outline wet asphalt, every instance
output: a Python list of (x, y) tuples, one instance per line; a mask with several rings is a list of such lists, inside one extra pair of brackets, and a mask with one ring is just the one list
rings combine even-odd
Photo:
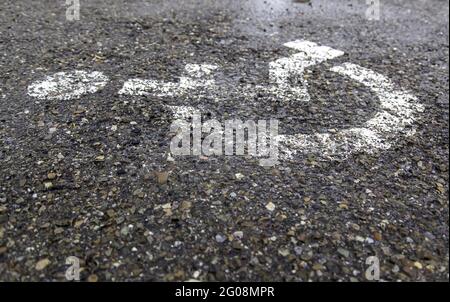
[[(448, 63), (449, 29), (449, 2), (437, 0), (381, 1), (380, 20), (368, 20), (366, 1), (292, 0), (258, 1), (173, 1), (81, 1), (80, 21), (67, 21), (65, 1), (2, 0), (0, 10), (0, 281), (65, 281), (66, 257), (79, 257), (82, 281), (330, 281), (366, 281), (367, 257), (378, 256), (381, 281), (449, 281), (448, 151), (449, 105)], [(415, 123), (416, 134), (399, 139), (391, 149), (372, 153), (358, 152), (344, 159), (328, 160), (317, 154), (300, 154), (273, 167), (261, 167), (257, 158), (233, 156), (167, 158), (171, 138), (170, 125), (174, 117), (165, 105), (186, 105), (190, 99), (129, 96), (117, 95), (127, 78), (138, 78), (177, 81), (187, 63), (220, 65), (214, 79), (224, 87), (215, 98), (196, 104), (206, 116), (224, 120), (232, 117), (258, 119), (278, 118), (282, 134), (322, 132), (360, 126), (377, 112), (377, 97), (363, 85), (330, 72), (329, 67), (346, 62), (358, 64), (390, 78), (396, 85), (412, 92), (426, 108)], [(281, 45), (300, 38), (345, 51), (342, 57), (310, 68), (308, 78), (311, 102), (304, 104), (280, 104), (274, 99), (249, 100), (232, 88), (240, 84), (267, 84), (269, 62), (293, 53)], [(27, 86), (57, 71), (97, 70), (111, 78), (104, 90), (71, 101), (38, 100), (27, 95)]]

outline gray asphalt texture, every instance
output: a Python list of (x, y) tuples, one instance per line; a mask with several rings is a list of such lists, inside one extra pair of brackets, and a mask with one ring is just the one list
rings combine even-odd
[[(380, 259), (382, 281), (449, 281), (448, 147), (449, 109), (448, 59), (449, 51), (448, 0), (411, 1), (381, 0), (381, 20), (367, 21), (365, 1), (291, 0), (255, 1), (81, 1), (81, 21), (70, 22), (65, 19), (65, 1), (2, 0), (0, 7), (0, 281), (65, 281), (66, 257), (75, 256), (81, 260), (81, 281), (183, 281), (192, 279), (206, 281), (365, 281), (366, 257), (376, 256)], [(184, 100), (120, 96), (116, 93), (130, 77), (176, 81), (187, 63), (214, 63), (222, 66), (215, 77), (217, 81), (231, 87), (237, 83), (264, 83), (268, 81), (268, 62), (292, 53), (283, 43), (298, 39), (309, 40), (347, 52), (341, 58), (313, 67), (309, 79), (312, 101), (304, 105), (281, 106), (269, 98), (248, 106), (245, 99), (230, 90), (221, 106), (205, 100), (204, 110), (211, 116), (224, 120), (230, 117), (262, 119), (271, 117), (280, 119), (280, 133), (325, 131), (329, 128), (346, 128), (364, 123), (377, 109), (376, 97), (361, 85), (331, 73), (329, 67), (339, 63), (350, 62), (372, 69), (390, 78), (401, 87), (412, 91), (426, 107), (417, 122), (417, 134), (400, 140), (392, 149), (373, 154), (357, 153), (344, 160), (327, 161), (314, 154), (302, 154), (271, 168), (260, 167), (256, 158), (232, 157), (177, 157), (174, 163), (166, 160), (171, 138), (169, 128), (173, 117), (163, 104), (180, 104)], [(71, 101), (39, 101), (26, 95), (28, 85), (56, 71), (100, 70), (112, 79), (103, 91)], [(265, 207), (270, 202), (276, 206), (273, 212)]]

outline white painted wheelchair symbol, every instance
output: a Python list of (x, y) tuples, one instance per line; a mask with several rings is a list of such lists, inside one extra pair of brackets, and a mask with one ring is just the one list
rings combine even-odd
[[(423, 111), (423, 107), (414, 95), (397, 87), (386, 77), (378, 73), (355, 64), (346, 63), (332, 67), (331, 71), (359, 82), (369, 88), (378, 97), (380, 106), (378, 112), (361, 127), (353, 128), (327, 133), (279, 135), (278, 140), (282, 157), (288, 158), (297, 153), (315, 153), (329, 159), (345, 157), (352, 153), (359, 152), (371, 153), (391, 148), (393, 143), (403, 135), (414, 135), (413, 125), (418, 113)], [(255, 95), (261, 91), (268, 93), (281, 102), (288, 100), (302, 102), (310, 101), (307, 82), (303, 77), (304, 69), (320, 63), (342, 56), (344, 52), (325, 46), (320, 46), (312, 42), (300, 40), (286, 43), (285, 46), (299, 51), (289, 57), (279, 59), (269, 64), (270, 86), (242, 85), (238, 88), (246, 95)], [(187, 96), (198, 99), (226, 88), (216, 85), (213, 75), (218, 66), (206, 64), (187, 64), (185, 70), (187, 75), (180, 78), (179, 82), (166, 82), (144, 79), (133, 79), (126, 81), (118, 94), (133, 96), (139, 95), (144, 96), (174, 97)], [(104, 88), (108, 81), (107, 77), (99, 72), (74, 71), (66, 73), (57, 73), (33, 84), (28, 87), (28, 94), (39, 99), (58, 100), (71, 100), (90, 93), (94, 93)], [(200, 113), (201, 109), (184, 104), (179, 106), (168, 106), (173, 112), (176, 118), (185, 118), (195, 113)], [(292, 84), (292, 78), (297, 79)]]

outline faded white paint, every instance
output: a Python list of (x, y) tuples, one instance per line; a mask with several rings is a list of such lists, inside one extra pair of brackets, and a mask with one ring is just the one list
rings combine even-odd
[[(413, 95), (396, 87), (390, 80), (378, 73), (354, 64), (346, 63), (332, 68), (331, 71), (359, 82), (371, 89), (377, 97), (380, 105), (379, 111), (361, 127), (327, 133), (280, 135), (278, 141), (284, 158), (289, 158), (298, 153), (315, 153), (326, 158), (343, 158), (354, 152), (363, 152), (372, 153), (376, 151), (390, 148), (398, 135), (411, 135), (415, 132), (413, 125), (418, 113), (423, 111), (423, 107)], [(298, 40), (283, 45), (299, 52), (286, 58), (282, 58), (269, 63), (270, 84), (266, 86), (256, 85), (242, 85), (234, 88), (251, 101), (258, 92), (270, 93), (278, 101), (302, 102), (309, 101), (308, 85), (303, 76), (305, 69), (328, 60), (342, 56), (344, 52), (325, 46), (320, 46), (313, 42)], [(224, 95), (229, 87), (218, 87), (212, 74), (219, 66), (208, 64), (188, 64), (185, 68), (185, 75), (181, 77), (178, 82), (165, 82), (142, 79), (131, 79), (125, 82), (118, 94), (133, 96), (182, 97), (188, 101), (195, 98), (198, 102), (202, 97), (214, 95)], [(99, 72), (74, 71), (67, 73), (57, 73), (29, 86), (28, 91), (29, 95), (41, 99), (69, 100), (90, 93), (96, 92), (106, 85), (108, 78)], [(186, 103), (179, 106), (165, 105), (173, 112), (176, 119), (186, 119), (201, 112), (201, 108), (195, 108)], [(252, 100), (249, 106), (258, 106)]]
[(213, 70), (217, 69), (217, 66), (208, 64), (188, 64), (185, 68), (187, 76), (180, 77), (179, 82), (163, 82), (154, 80), (136, 79), (132, 79), (127, 81), (119, 92), (122, 95), (152, 95), (160, 97), (173, 97), (182, 95), (191, 92), (199, 88), (207, 89), (215, 86), (215, 82), (211, 75)]
[(301, 40), (285, 43), (284, 46), (300, 51), (292, 56), (279, 59), (269, 64), (269, 75), (272, 86), (269, 86), (269, 90), (281, 97), (288, 99), (294, 98), (297, 101), (301, 101), (306, 102), (310, 101), (310, 96), (308, 92), (308, 84), (304, 77), (304, 73), (305, 69), (312, 66), (337, 57), (344, 55), (344, 52), (325, 46), (320, 46), (313, 42)]
[[(283, 100), (308, 101), (311, 99), (307, 89), (307, 83), (303, 76), (305, 68), (309, 67), (327, 60), (342, 56), (344, 53), (326, 46), (320, 46), (315, 43), (307, 41), (299, 40), (287, 43), (284, 46), (301, 51), (287, 58), (283, 58), (269, 64), (270, 86), (258, 86), (247, 85), (238, 87), (243, 95), (249, 96), (259, 91), (271, 94), (283, 101)], [(211, 73), (218, 68), (218, 66), (209, 64), (188, 64), (185, 68), (187, 76), (180, 77), (179, 82), (162, 82), (154, 80), (138, 79), (132, 79), (127, 81), (119, 92), (122, 95), (141, 95), (139, 96), (151, 95), (159, 97), (175, 97), (194, 92), (199, 93), (199, 90), (212, 92), (221, 88), (216, 85)], [(173, 111), (175, 116), (186, 116), (186, 112), (194, 112), (199, 109), (183, 105), (178, 108), (178, 106), (168, 106)]]
[(68, 100), (76, 98), (89, 93), (94, 93), (104, 88), (108, 81), (108, 78), (103, 73), (96, 71), (91, 72), (76, 70), (78, 71), (64, 72), (59, 72), (45, 78), (44, 80), (33, 83), (28, 88), (28, 95), (39, 99), (60, 100)]
[(363, 127), (343, 130), (336, 133), (318, 133), (310, 135), (301, 134), (289, 135), (280, 135), (279, 140), (286, 157), (290, 158), (293, 154), (300, 153), (318, 153), (327, 158), (344, 158), (350, 154), (356, 152), (361, 152), (372, 153), (381, 150), (390, 148), (395, 139), (395, 136), (403, 132), (408, 135), (410, 131), (407, 127), (411, 126), (416, 118), (416, 114), (423, 111), (423, 106), (417, 102), (417, 98), (408, 92), (399, 89), (388, 79), (382, 75), (366, 68), (353, 64), (348, 63), (334, 67), (330, 70), (339, 74), (350, 78), (361, 83), (369, 88), (377, 95), (380, 106), (380, 110), (375, 114), (373, 118), (367, 121)]
[(189, 106), (173, 106), (167, 105), (168, 108), (172, 111), (174, 118), (175, 119), (179, 119), (186, 120), (195, 115), (197, 115), (201, 114), (199, 110), (193, 107)]

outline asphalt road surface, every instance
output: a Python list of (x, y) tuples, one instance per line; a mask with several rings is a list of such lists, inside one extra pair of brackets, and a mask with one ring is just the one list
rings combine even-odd
[[(66, 258), (79, 259), (81, 281), (186, 281), (366, 281), (371, 256), (377, 256), (381, 281), (449, 281), (448, 145), (449, 111), (448, 57), (449, 51), (448, 0), (380, 1), (379, 12), (364, 1), (293, 0), (259, 1), (166, 1), (81, 1), (79, 20), (67, 20), (65, 1), (1, 0), (0, 13), (0, 281), (66, 280), (66, 270), (72, 267)], [(173, 133), (169, 130), (174, 117), (170, 106), (191, 106), (202, 111), (203, 118), (257, 120), (278, 119), (280, 135), (335, 133), (364, 126), (384, 106), (377, 91), (331, 70), (349, 62), (391, 80), (394, 88), (409, 92), (422, 107), (404, 128), (385, 130), (387, 148), (356, 147), (350, 139), (344, 156), (327, 156), (324, 148), (306, 148), (287, 156), (283, 153), (277, 166), (261, 167), (258, 158), (247, 156), (171, 156), (169, 146)], [(297, 53), (283, 44), (293, 41), (308, 41), (344, 52), (341, 56), (305, 68), (310, 102), (301, 102), (276, 94), (255, 92), (254, 87), (270, 86), (270, 63)], [(217, 88), (202, 95), (195, 88), (187, 96), (118, 94), (128, 79), (145, 79), (178, 84), (187, 64), (207, 64), (219, 66), (211, 72)], [(30, 86), (58, 72), (70, 73), (76, 70), (101, 72), (109, 80), (99, 91), (65, 99), (30, 94)]]

